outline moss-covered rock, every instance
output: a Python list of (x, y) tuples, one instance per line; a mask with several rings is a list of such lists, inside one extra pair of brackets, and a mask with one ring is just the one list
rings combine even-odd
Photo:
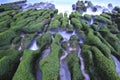
[(2, 46), (6, 45), (11, 44), (12, 39), (16, 36), (16, 33), (12, 30), (7, 30), (1, 33), (0, 34), (0, 42), (1, 42), (0, 46)]
[(78, 36), (74, 35), (72, 35), (69, 40), (70, 45), (69, 46), (69, 51), (71, 51), (75, 53), (78, 53), (79, 49), (79, 41), (78, 43), (79, 39)]
[(106, 58), (98, 48), (94, 47), (91, 48), (93, 49), (91, 49), (93, 53), (92, 52), (93, 56), (93, 59), (95, 60), (93, 60), (95, 68), (95, 69), (100, 77), (102, 78), (100, 79), (107, 80), (120, 80), (120, 78), (117, 73), (115, 68), (115, 64), (111, 61), (111, 59)]
[(78, 36), (74, 35), (73, 34), (70, 38), (70, 41), (78, 41), (79, 40)]
[(84, 40), (84, 39), (86, 35), (84, 31), (79, 31), (78, 33), (77, 31), (77, 36), (82, 39)]
[(62, 53), (62, 49), (61, 48), (60, 43), (59, 43), (62, 38), (61, 35), (57, 34), (55, 34), (55, 38), (52, 43), (51, 46), (51, 54), (40, 61), (39, 64), (41, 70), (43, 74), (43, 75), (42, 79), (45, 80), (58, 80), (59, 78), (59, 70), (60, 66), (59, 62), (59, 58)]
[(82, 25), (79, 19), (75, 18), (72, 18), (71, 20), (71, 24), (75, 26), (77, 30), (81, 30), (82, 26)]
[(12, 40), (13, 44), (16, 44), (20, 42), (21, 38), (20, 36), (16, 36), (13, 40), (13, 42)]
[(91, 50), (91, 46), (87, 45), (83, 45), (82, 47), (82, 51), (81, 52), (84, 59), (85, 67), (86, 70), (90, 77), (90, 80), (99, 80), (97, 75), (96, 74), (94, 69), (93, 56)]
[(120, 32), (116, 24), (112, 24), (114, 25), (108, 25), (109, 31), (114, 34), (119, 34)]
[(90, 21), (91, 19), (91, 15), (85, 14), (84, 17), (85, 19)]
[(108, 19), (111, 19), (111, 16), (110, 15), (106, 13), (104, 13), (100, 14), (100, 15)]
[(40, 10), (31, 9), (30, 11), (29, 9), (29, 16), (32, 16), (37, 15), (41, 16), (45, 10), (40, 9)]
[(12, 47), (11, 46), (10, 44), (7, 45), (2, 46), (1, 45), (0, 50), (6, 50)]
[(17, 12), (14, 10), (10, 10), (8, 11), (2, 12), (0, 15), (0, 21), (9, 20), (7, 19), (11, 20), (11, 19), (14, 14), (12, 14)]
[(24, 27), (23, 28), (21, 31), (27, 33), (33, 33), (38, 32), (42, 32), (43, 29), (42, 28), (44, 27), (44, 23), (43, 22), (39, 23), (41, 22), (34, 22), (34, 24), (28, 25), (27, 25)]
[(72, 52), (68, 54), (70, 55), (67, 56), (68, 67), (70, 71), (71, 75), (71, 80), (83, 80), (84, 79), (80, 68), (80, 61), (77, 55), (77, 53)]
[(72, 12), (69, 16), (70, 21), (72, 18), (79, 18), (77, 19), (82, 18), (82, 14), (81, 14), (78, 12)]
[(19, 61), (21, 54), (22, 53), (14, 49), (10, 49), (8, 50), (0, 50), (0, 80), (6, 80), (10, 79), (11, 80), (14, 74), (15, 73), (20, 61)]
[(75, 48), (77, 49), (74, 51), (77, 51), (79, 38), (77, 37), (79, 36), (73, 35), (70, 37), (69, 43), (70, 41), (70, 47)]
[(47, 32), (41, 36), (37, 39), (37, 43), (41, 48), (45, 48), (46, 46), (47, 44), (47, 46), (51, 44), (52, 40), (51, 34)]
[(68, 44), (70, 44), (66, 41), (64, 41), (64, 43), (63, 41), (61, 45), (63, 49), (67, 50), (68, 48)]
[(107, 31), (102, 31), (100, 32), (101, 34), (111, 46), (113, 46), (114, 49), (118, 52), (120, 52), (119, 39), (111, 33)]
[(38, 51), (24, 50), (23, 57), (22, 56), (22, 61), (21, 61), (17, 70), (15, 74), (14, 75), (14, 76), (12, 80), (35, 80), (35, 75), (34, 70), (35, 72), (34, 67), (34, 63), (36, 60), (36, 59), (38, 56), (40, 52), (38, 49)]
[(112, 54), (117, 57), (118, 60), (120, 60), (120, 56), (116, 50), (115, 50), (113, 46), (111, 46), (109, 42), (103, 37), (102, 36), (99, 32), (96, 32), (95, 35), (99, 37), (102, 42), (108, 46), (111, 51), (111, 55)]
[(28, 49), (30, 45), (36, 34), (26, 34), (24, 39), (23, 40), (22, 45), (23, 43), (22, 48), (24, 49)]
[(120, 34), (117, 34), (117, 36), (119, 39), (120, 41)]
[[(89, 30), (87, 29), (90, 27), (85, 20), (81, 20), (82, 28), (83, 31)], [(78, 33), (80, 30), (78, 31), (77, 29)]]
[(7, 20), (5, 21), (1, 21), (0, 24), (0, 33), (8, 29), (9, 29), (10, 25), (8, 24), (11, 23)]
[(63, 13), (58, 13), (60, 14), (55, 14), (54, 16), (54, 20), (55, 19), (59, 21), (63, 18)]
[(63, 29), (67, 29), (66, 28), (68, 24), (68, 20), (69, 21), (67, 16), (64, 16), (61, 20), (61, 26), (59, 26)]
[(106, 57), (110, 57), (110, 54), (111, 52), (108, 46), (102, 43), (102, 42), (97, 36), (96, 37), (90, 29), (85, 39), (85, 44), (88, 44), (93, 46), (97, 46), (97, 48), (99, 48), (103, 53)]
[(9, 10), (19, 10), (23, 7), (22, 6), (12, 3), (6, 3), (8, 4), (4, 4), (0, 5), (0, 12), (1, 12)]
[(49, 25), (48, 30), (52, 30), (55, 31), (53, 30), (57, 31), (58, 29), (59, 26), (60, 28), (60, 21), (59, 21), (56, 19), (53, 20), (52, 19)]
[(99, 31), (109, 31), (108, 26), (101, 26), (100, 28), (99, 26)]
[(95, 16), (95, 20), (99, 22), (110, 24), (112, 24), (112, 21), (111, 20), (106, 18), (107, 17), (100, 16), (96, 15), (98, 16)]
[(44, 10), (30, 10), (26, 11), (17, 13), (19, 14), (14, 15), (13, 20), (14, 18), (14, 22), (11, 23), (12, 28), (16, 31), (20, 31), (26, 33), (43, 32), (42, 31), (44, 30), (44, 26), (49, 24), (50, 23), (51, 15), (53, 12), (54, 11)]
[(91, 26), (91, 27), (94, 31), (98, 31), (99, 29), (99, 24), (97, 23), (93, 23)]
[(73, 25), (69, 24), (68, 24), (66, 28), (67, 28), (67, 32), (73, 32), (74, 30), (74, 29)]

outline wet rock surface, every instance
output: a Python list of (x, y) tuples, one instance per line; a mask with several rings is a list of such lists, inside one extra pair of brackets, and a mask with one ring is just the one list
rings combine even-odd
[[(44, 3), (42, 2), (31, 5), (26, 5), (26, 2), (21, 2), (11, 3), (0, 5), (0, 19), (0, 80), (120, 80), (120, 25), (119, 20), (120, 22), (120, 7), (115, 7), (113, 8), (112, 4), (108, 4), (108, 9), (102, 7), (98, 5), (94, 5), (89, 1), (78, 1), (76, 4), (72, 5), (74, 11), (69, 15), (66, 13), (58, 13), (58, 11), (53, 4), (49, 3)], [(104, 10), (102, 14), (96, 15), (86, 14), (86, 12), (89, 8), (94, 14), (100, 10)], [(12, 6), (10, 6), (14, 4), (17, 7)], [(22, 11), (22, 8), (27, 9)], [(111, 12), (110, 9), (114, 9)]]

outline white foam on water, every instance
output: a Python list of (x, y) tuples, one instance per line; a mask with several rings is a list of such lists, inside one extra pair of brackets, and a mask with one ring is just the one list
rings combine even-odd
[(65, 31), (60, 31), (58, 32), (65, 40), (69, 40), (72, 35), (75, 35), (75, 31), (74, 29), (73, 33), (68, 33)]
[(79, 42), (81, 44), (83, 44), (84, 43), (82, 39), (80, 39)]
[(90, 24), (93, 24), (94, 23), (94, 19), (92, 17), (91, 20)]
[(18, 50), (22, 50), (22, 49), (21, 45), (18, 49)]
[(35, 38), (32, 42), (32, 44), (29, 49), (32, 50), (38, 50), (39, 48), (37, 44), (36, 40)]
[(116, 57), (112, 55), (112, 57), (115, 63), (116, 67), (116, 71), (120, 77), (120, 62)]

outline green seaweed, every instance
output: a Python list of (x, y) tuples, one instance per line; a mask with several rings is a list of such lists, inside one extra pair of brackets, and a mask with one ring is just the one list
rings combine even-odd
[(22, 48), (24, 49), (28, 49), (30, 45), (36, 34), (37, 33), (33, 34), (26, 34), (24, 40), (23, 38), (23, 43)]
[(95, 72), (94, 69), (93, 56), (91, 50), (91, 46), (87, 45), (83, 45), (82, 47), (82, 51), (81, 52), (84, 59), (85, 67), (85, 68), (90, 76), (90, 80), (99, 80), (98, 77)]
[(52, 19), (49, 25), (48, 30), (58, 30), (58, 27), (60, 27), (60, 21), (59, 21), (56, 19), (53, 20)]
[(109, 58), (110, 56), (110, 54), (111, 52), (109, 48), (106, 44), (102, 43), (102, 41), (96, 36), (95, 36), (91, 30), (92, 29), (90, 29), (86, 37), (85, 38), (85, 44), (88, 44), (93, 46), (97, 46), (97, 48), (99, 48), (103, 53), (103, 54)]
[(10, 79), (11, 80), (18, 66), (20, 61), (19, 62), (20, 55), (21, 57), (21, 52), (18, 51), (14, 49), (11, 49), (7, 50), (0, 50), (0, 80), (6, 80)]
[(82, 18), (82, 14), (81, 14), (78, 12), (71, 12), (71, 14), (69, 16), (70, 21), (72, 18), (79, 18), (77, 19)]
[(96, 21), (105, 23), (112, 24), (112, 21), (111, 20), (106, 18), (107, 17), (100, 16), (96, 15), (98, 16), (95, 16), (95, 19)]
[(84, 19), (89, 20), (91, 20), (91, 15), (85, 14), (84, 17)]
[(35, 51), (29, 50), (24, 50), (23, 57), (22, 56), (22, 61), (21, 61), (17, 70), (14, 75), (13, 79), (11, 80), (35, 80), (34, 66), (34, 63), (36, 59), (40, 52), (40, 50)]
[(115, 68), (115, 64), (111, 61), (111, 59), (106, 58), (98, 48), (94, 47), (92, 47), (91, 50), (92, 50), (93, 58), (95, 60), (93, 60), (95, 68), (95, 70), (96, 70), (98, 75), (99, 75), (101, 79), (106, 80), (120, 80), (120, 78), (117, 73)]
[(50, 45), (52, 41), (52, 38), (50, 33), (47, 32), (38, 38), (37, 39), (37, 43), (41, 48), (45, 48), (47, 46), (45, 45)]
[(55, 34), (55, 38), (52, 43), (51, 46), (51, 54), (40, 61), (39, 64), (41, 70), (43, 74), (43, 75), (42, 79), (45, 80), (58, 80), (59, 76), (59, 70), (60, 66), (59, 62), (59, 58), (62, 53), (62, 49), (61, 48), (60, 43), (59, 43), (62, 38), (61, 35), (57, 34)]
[(67, 28), (66, 26), (67, 30), (67, 32), (73, 32), (74, 30), (74, 29), (73, 25), (69, 24), (67, 24)]
[(69, 54), (66, 59), (67, 59), (68, 65), (71, 75), (71, 80), (83, 80), (84, 78), (80, 69), (80, 63), (79, 59), (77, 55), (77, 53), (72, 52), (70, 53)]
[(114, 49), (118, 52), (120, 52), (119, 39), (111, 33), (107, 31), (102, 31), (100, 32), (103, 37), (103, 39), (104, 37), (106, 41), (112, 46), (113, 46)]
[(1, 46), (2, 46), (6, 45), (11, 44), (12, 39), (16, 36), (16, 33), (12, 30), (7, 30), (1, 33), (0, 34), (0, 42), (2, 42), (0, 45)]
[(82, 29), (82, 25), (79, 19), (75, 18), (72, 18), (71, 20), (71, 24), (75, 26), (77, 30), (81, 30)]
[(61, 20), (61, 26), (60, 27), (64, 29), (66, 29), (66, 28), (68, 24), (68, 17), (66, 16), (67, 17), (63, 17)]

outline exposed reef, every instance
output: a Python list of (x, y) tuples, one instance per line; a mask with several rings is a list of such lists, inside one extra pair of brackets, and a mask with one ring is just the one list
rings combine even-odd
[[(120, 80), (120, 72), (118, 71), (120, 60), (120, 7), (115, 7), (113, 8), (112, 4), (108, 4), (108, 9), (102, 9), (102, 7), (98, 5), (94, 5), (89, 1), (78, 1), (72, 5), (73, 11), (69, 16), (67, 13), (57, 13), (60, 11), (55, 8), (54, 4), (48, 3), (44, 3), (42, 2), (31, 5), (26, 4), (26, 1), (21, 1), (19, 2), (9, 3), (0, 5), (0, 80), (67, 80), (65, 79), (72, 80)], [(97, 15), (85, 14), (89, 8), (93, 13), (95, 13), (100, 10), (102, 10), (101, 14)]]

